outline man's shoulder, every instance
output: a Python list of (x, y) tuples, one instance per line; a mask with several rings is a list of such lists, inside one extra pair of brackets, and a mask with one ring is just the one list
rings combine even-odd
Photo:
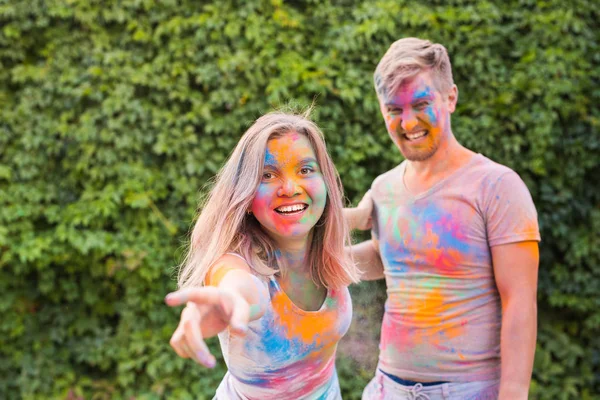
[(381, 174), (375, 178), (372, 184), (371, 188), (374, 189), (381, 185), (387, 185), (391, 182), (397, 183), (402, 181), (398, 179), (402, 176), (402, 175), (406, 161), (403, 162), (391, 169)]
[(461, 174), (459, 185), (463, 193), (468, 197), (474, 198), (481, 206), (485, 208), (492, 202), (498, 201), (499, 198), (510, 199), (510, 201), (505, 201), (506, 204), (516, 204), (520, 201), (531, 201), (531, 196), (529, 190), (523, 180), (517, 172), (507, 166), (491, 160), (478, 153), (476, 162), (472, 163), (464, 174)]
[(461, 178), (465, 181), (474, 183), (483, 180), (483, 181), (492, 182), (508, 174), (516, 174), (516, 172), (509, 167), (494, 161), (481, 154), (477, 154), (475, 160), (471, 163), (463, 174), (461, 174)]

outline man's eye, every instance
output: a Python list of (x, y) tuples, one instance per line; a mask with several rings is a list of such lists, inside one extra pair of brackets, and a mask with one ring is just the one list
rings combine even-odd
[(415, 107), (418, 109), (422, 109), (428, 106), (428, 103), (426, 102), (420, 102), (415, 105)]
[(388, 113), (394, 115), (399, 114), (403, 111), (401, 109), (397, 108), (388, 108)]

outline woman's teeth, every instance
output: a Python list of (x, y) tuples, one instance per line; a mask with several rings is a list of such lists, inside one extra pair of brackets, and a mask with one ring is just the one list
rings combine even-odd
[(275, 209), (277, 212), (282, 213), (293, 213), (295, 212), (302, 211), (308, 207), (307, 205), (303, 204), (295, 204), (297, 205), (283, 206), (279, 207)]

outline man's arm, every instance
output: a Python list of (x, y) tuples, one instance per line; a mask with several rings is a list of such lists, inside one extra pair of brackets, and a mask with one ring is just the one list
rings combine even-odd
[(343, 213), (350, 230), (366, 230), (371, 229), (372, 223), (372, 217), (373, 203), (370, 189), (363, 197), (356, 208), (344, 208)]
[(373, 238), (373, 239), (354, 245), (349, 248), (356, 263), (361, 272), (361, 280), (375, 280), (384, 279), (383, 266), (379, 250), (378, 241)]
[(539, 256), (538, 244), (534, 240), (495, 246), (491, 248), (495, 278), (502, 305), (501, 348), (501, 365), (500, 400), (527, 400), (532, 370), (536, 344), (537, 326), (537, 283)]

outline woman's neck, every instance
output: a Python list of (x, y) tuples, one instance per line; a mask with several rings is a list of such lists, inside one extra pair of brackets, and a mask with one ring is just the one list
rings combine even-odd
[(291, 301), (298, 307), (306, 311), (316, 311), (320, 309), (327, 295), (327, 289), (321, 285), (316, 284), (312, 279), (308, 257), (308, 249), (306, 247), (297, 249), (288, 248), (279, 250), (277, 255), (281, 272), (280, 276), (278, 280), (281, 287)]
[(277, 259), (282, 271), (287, 270), (293, 270), (299, 273), (308, 272), (309, 270), (308, 256), (310, 248), (310, 242), (312, 239), (312, 232), (304, 237), (293, 238), (285, 238), (285, 240), (276, 240), (278, 246), (278, 250), (276, 254)]
[(290, 271), (294, 271), (298, 273), (304, 272), (304, 271), (308, 272), (307, 252), (307, 245), (302, 247), (292, 247), (280, 248), (277, 254), (277, 258), (281, 267), (282, 267), (282, 272)]

